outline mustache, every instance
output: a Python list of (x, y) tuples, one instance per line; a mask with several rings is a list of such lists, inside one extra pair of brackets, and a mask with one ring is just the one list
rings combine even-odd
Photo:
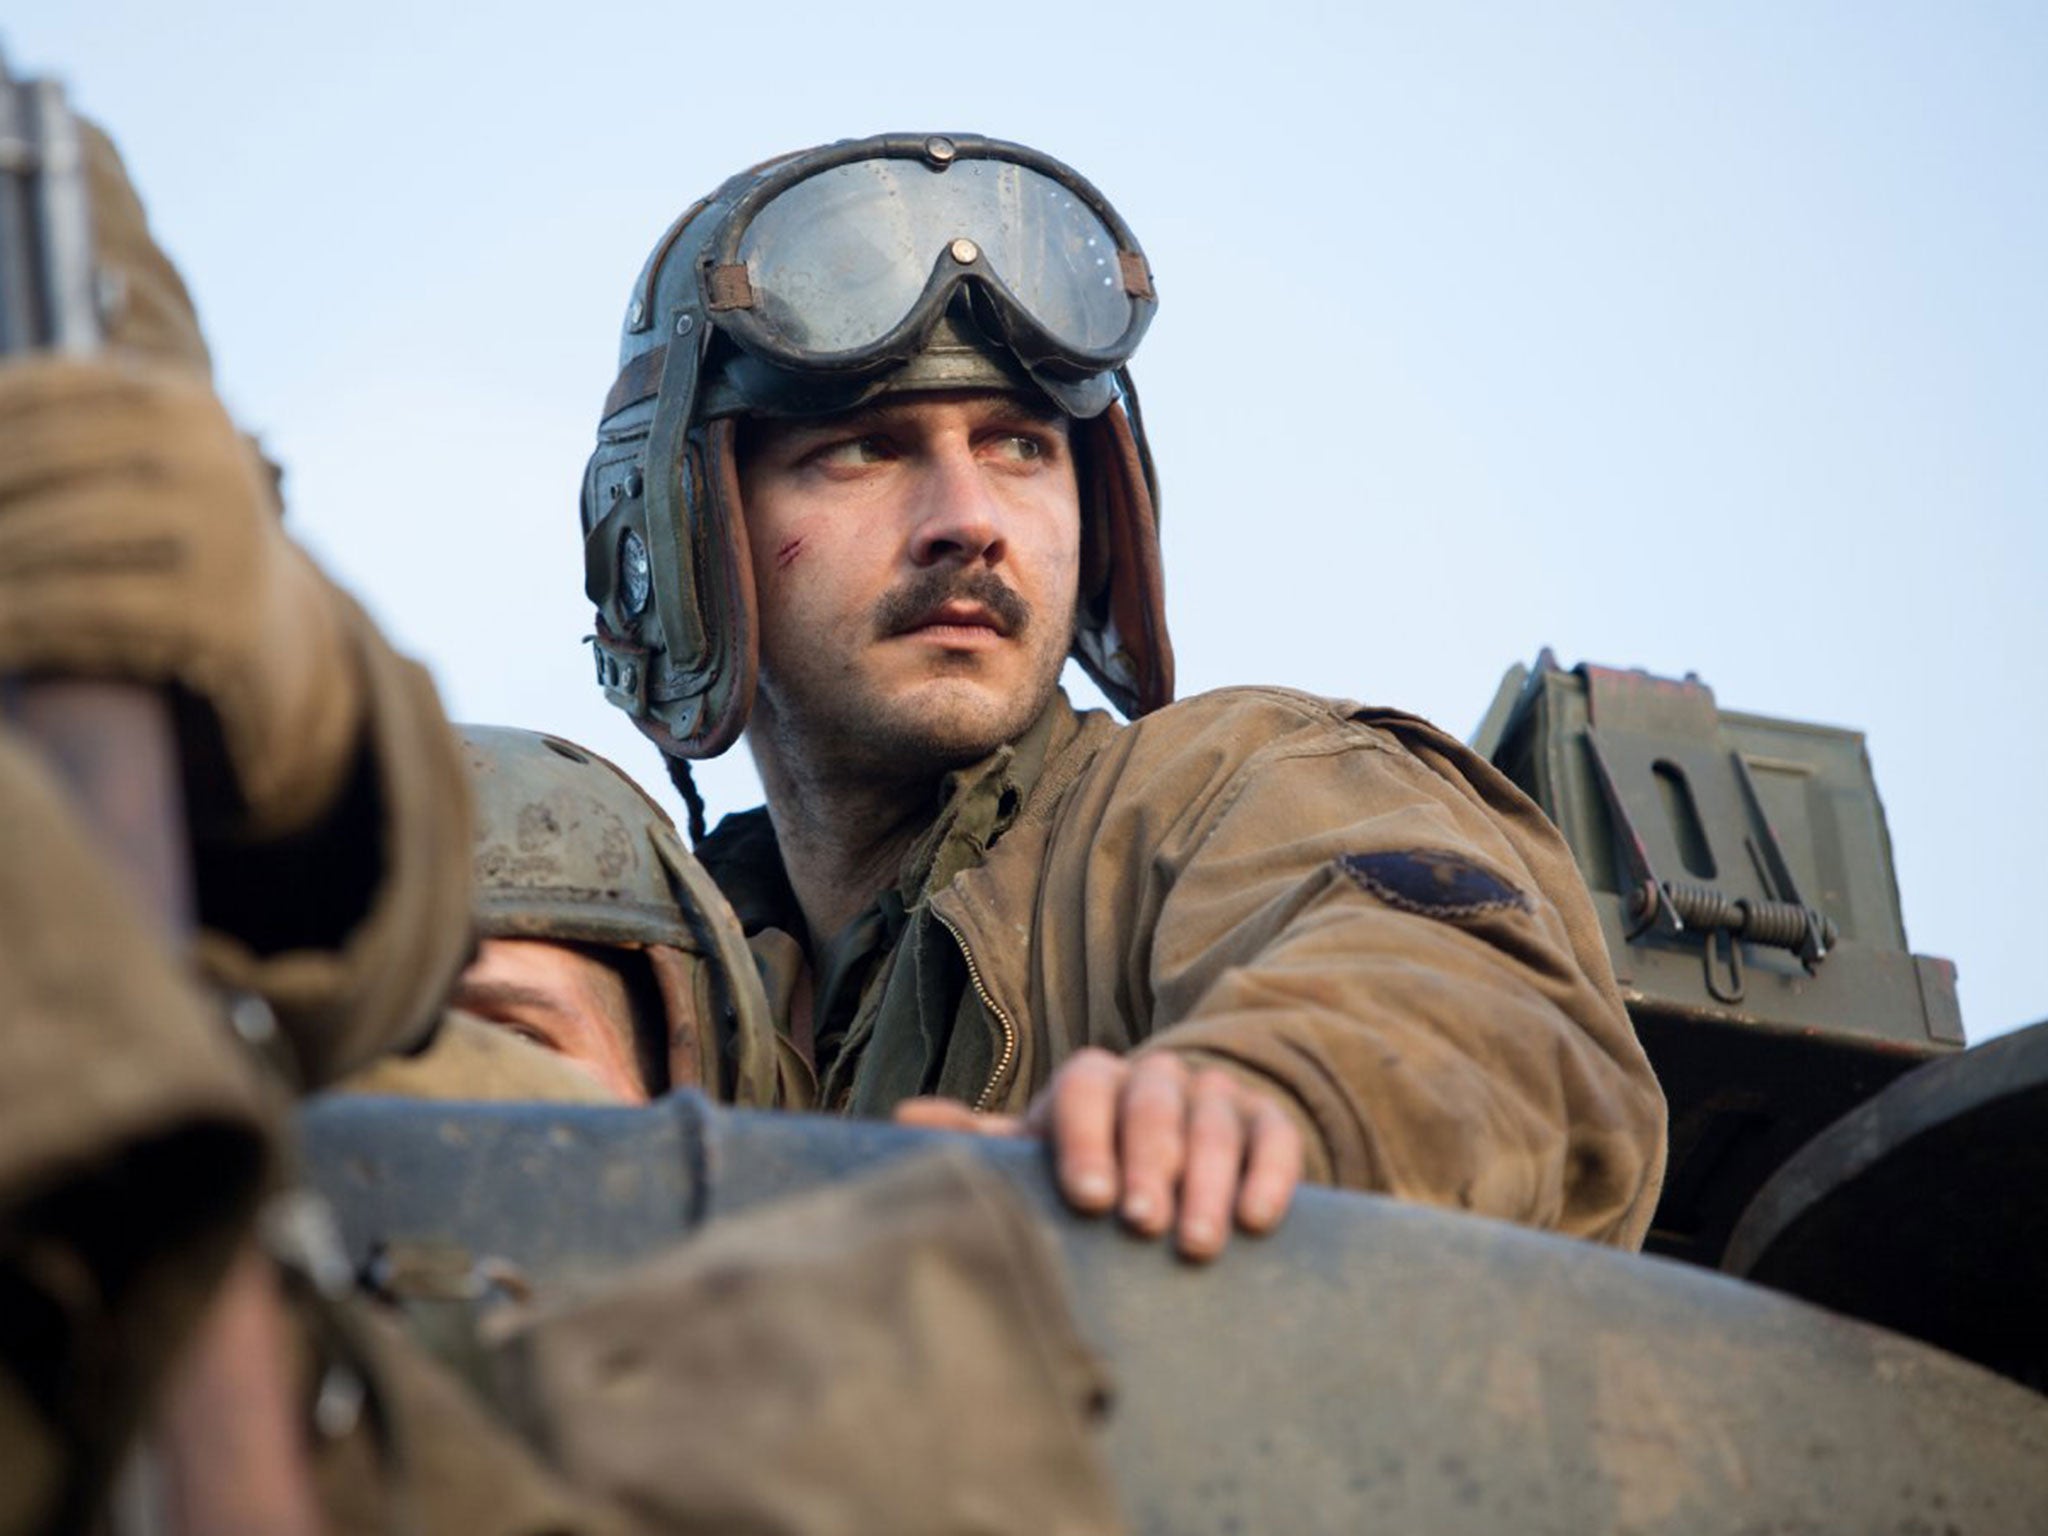
[(1030, 603), (986, 569), (969, 571), (940, 567), (926, 571), (883, 597), (874, 608), (877, 633), (890, 637), (917, 628), (942, 606), (952, 601), (973, 602), (988, 610), (1006, 637), (1024, 632), (1034, 615)]

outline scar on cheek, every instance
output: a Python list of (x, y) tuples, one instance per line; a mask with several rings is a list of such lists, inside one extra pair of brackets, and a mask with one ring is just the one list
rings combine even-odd
[(775, 556), (775, 563), (778, 570), (787, 568), (797, 559), (803, 549), (804, 541), (801, 536), (789, 540), (778, 549)]

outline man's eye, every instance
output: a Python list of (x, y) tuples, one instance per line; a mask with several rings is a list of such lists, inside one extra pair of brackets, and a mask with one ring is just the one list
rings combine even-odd
[(881, 439), (873, 436), (865, 436), (828, 444), (813, 454), (813, 462), (829, 467), (856, 467), (882, 462), (887, 456), (887, 446)]
[(996, 447), (1001, 457), (1016, 461), (1029, 461), (1043, 458), (1046, 446), (1036, 438), (1022, 434), (1011, 434), (998, 440)]
[(496, 1027), (543, 1049), (560, 1054), (562, 1050), (561, 1044), (549, 1032), (515, 1018), (499, 1016), (493, 1017), (487, 1016), (487, 1021)]

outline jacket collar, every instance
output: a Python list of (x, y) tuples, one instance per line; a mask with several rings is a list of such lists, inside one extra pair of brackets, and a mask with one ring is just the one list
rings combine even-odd
[[(1079, 731), (1079, 718), (1061, 689), (1035, 722), (1015, 741), (999, 747), (978, 762), (948, 774), (942, 782), (939, 810), (905, 856), (897, 881), (878, 901), (891, 940), (905, 913), (916, 908), (968, 868), (975, 867), (1021, 815), (1042, 778), (1047, 761), (1069, 744)], [(728, 899), (749, 936), (771, 928), (802, 936), (805, 927), (765, 806), (726, 816), (694, 851)], [(867, 923), (872, 914), (864, 914), (855, 924)]]

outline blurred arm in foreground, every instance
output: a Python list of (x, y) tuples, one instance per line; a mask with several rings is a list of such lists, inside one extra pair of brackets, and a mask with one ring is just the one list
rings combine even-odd
[[(114, 1470), (165, 1400), (204, 1405), (207, 1422), (166, 1436), (212, 1450), (283, 1428), (307, 1450), (317, 1516), (291, 1497), (264, 1507), (256, 1479), (189, 1500), (172, 1454), (167, 1499), (123, 1508), (134, 1529), (191, 1528), (603, 1533), (654, 1530), (843, 1529), (849, 1507), (872, 1529), (1109, 1532), (1117, 1523), (1088, 1435), (1103, 1389), (1066, 1315), (1046, 1241), (992, 1176), (944, 1164), (746, 1222), (604, 1289), (593, 1310), (542, 1311), (504, 1347), (525, 1361), (529, 1388), (501, 1397), (450, 1376), (397, 1327), (350, 1296), (347, 1263), (306, 1238), (302, 1204), (265, 1199), (286, 1184), (285, 1099), (427, 1038), (470, 945), (470, 812), (455, 742), (422, 672), (398, 658), (280, 530), (274, 480), (219, 407), (183, 286), (155, 246), (109, 145), (86, 132), (101, 262), (124, 297), (102, 355), (29, 357), (0, 366), (0, 678), (129, 684), (164, 699), (187, 809), (199, 975), (178, 960), (38, 754), (0, 725), (0, 1205), (0, 1530), (77, 1529), (99, 1523)], [(601, 1437), (626, 1455), (616, 1479), (559, 1437), (607, 1408), (648, 1426), (591, 1368), (613, 1358), (618, 1327), (665, 1349), (674, 1396), (654, 1438)], [(227, 1370), (173, 1387), (174, 1359), (198, 1337), (218, 1356), (285, 1354), (249, 1391)], [(260, 1228), (301, 1261), (286, 1282), (290, 1310), (215, 1306), (225, 1275), (234, 1296), (277, 1294), (269, 1266), (242, 1257)], [(776, 1346), (765, 1355), (732, 1353), (738, 1336)], [(1005, 1412), (985, 1425), (974, 1410), (994, 1398)], [(513, 1428), (554, 1445), (553, 1463)]]

